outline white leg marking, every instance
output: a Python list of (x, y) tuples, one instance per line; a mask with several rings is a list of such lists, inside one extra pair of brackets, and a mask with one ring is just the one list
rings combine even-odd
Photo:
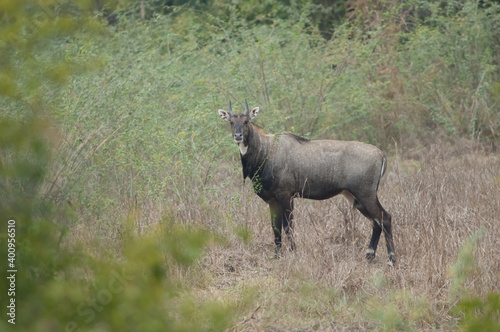
[(391, 251), (389, 254), (389, 258), (387, 263), (390, 268), (394, 267), (395, 255), (395, 253)]
[(238, 143), (238, 146), (240, 150), (241, 155), (245, 155), (247, 153), (248, 147), (249, 146), (247, 146), (242, 143)]
[(374, 254), (375, 252), (372, 248), (368, 248), (366, 251), (366, 254)]

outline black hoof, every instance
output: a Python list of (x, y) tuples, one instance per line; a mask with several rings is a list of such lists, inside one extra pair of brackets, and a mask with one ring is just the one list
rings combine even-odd
[(375, 253), (373, 249), (367, 249), (365, 258), (370, 262), (374, 260), (373, 259), (375, 258)]

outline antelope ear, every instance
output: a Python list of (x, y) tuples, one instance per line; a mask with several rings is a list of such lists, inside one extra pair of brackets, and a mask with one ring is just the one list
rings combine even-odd
[(259, 111), (259, 107), (256, 107), (252, 109), (249, 113), (250, 119), (254, 119), (257, 115)]
[(230, 115), (229, 113), (221, 109), (219, 109), (218, 112), (222, 119), (227, 120), (225, 121), (229, 121)]

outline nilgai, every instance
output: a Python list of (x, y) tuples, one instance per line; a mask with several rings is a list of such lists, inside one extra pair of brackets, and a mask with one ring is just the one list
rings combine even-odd
[(258, 114), (259, 106), (249, 110), (246, 99), (244, 114), (235, 114), (229, 101), (229, 112), (219, 109), (219, 116), (231, 124), (233, 138), (239, 147), (244, 178), (250, 178), (257, 195), (269, 204), (277, 254), (280, 252), (282, 241), (282, 229), (284, 229), (290, 242), (290, 250), (294, 249), (293, 232), (293, 199), (297, 197), (319, 200), (327, 199), (342, 193), (362, 214), (372, 221), (373, 231), (365, 257), (370, 261), (374, 258), (381, 233), (384, 231), (388, 255), (388, 263), (392, 266), (395, 259), (394, 246), (391, 227), (391, 216), (381, 205), (377, 196), (377, 192), (380, 180), (386, 170), (386, 157), (380, 149), (368, 144), (352, 141), (324, 140), (310, 140), (288, 133), (272, 135), (266, 133), (258, 126), (251, 122)]

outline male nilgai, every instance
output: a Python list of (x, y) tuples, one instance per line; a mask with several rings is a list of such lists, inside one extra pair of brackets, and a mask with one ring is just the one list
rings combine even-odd
[(385, 236), (390, 266), (395, 259), (394, 246), (391, 228), (391, 216), (381, 205), (377, 196), (379, 182), (385, 171), (386, 165), (386, 158), (383, 152), (374, 146), (360, 142), (328, 140), (309, 140), (287, 133), (272, 135), (267, 134), (259, 127), (250, 121), (258, 115), (259, 107), (249, 110), (246, 99), (244, 114), (235, 114), (229, 101), (229, 112), (219, 109), (219, 115), (225, 120), (230, 122), (234, 141), (239, 145), (244, 179), (248, 177), (253, 182), (254, 190), (270, 207), (272, 226), (278, 251), (281, 247), (281, 233), (283, 227), (290, 242), (290, 249), (294, 248), (293, 235), (293, 198), (298, 197), (319, 200), (330, 198), (340, 193), (344, 194), (363, 215), (372, 220), (373, 230), (366, 256), (367, 260), (373, 260), (382, 230)]

